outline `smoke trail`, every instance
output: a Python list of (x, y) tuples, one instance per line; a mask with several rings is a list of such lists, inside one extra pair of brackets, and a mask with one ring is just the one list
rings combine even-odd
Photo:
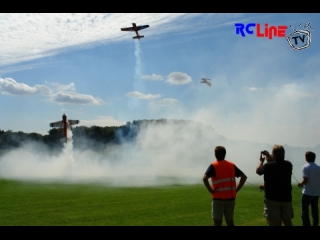
[[(134, 77), (133, 87), (133, 91), (137, 91), (140, 92), (145, 93), (145, 88), (142, 81), (141, 82), (142, 71), (142, 67), (141, 52), (140, 45), (139, 41), (135, 41), (135, 49), (134, 53), (136, 60), (135, 70)], [(134, 109), (140, 106), (140, 101), (135, 99), (130, 99), (128, 104), (129, 104), (130, 109)]]
[(70, 128), (70, 126), (68, 126), (67, 130), (67, 134), (68, 138), (66, 143), (64, 143), (64, 147), (63, 147), (61, 156), (60, 157), (62, 163), (60, 170), (63, 178), (66, 179), (72, 179), (75, 163), (73, 149), (73, 147), (72, 132)]
[(68, 141), (65, 143), (64, 144), (63, 155), (64, 153), (67, 163), (71, 164), (74, 163), (73, 151), (73, 147), (72, 132), (70, 128), (68, 127), (67, 131)]
[(138, 80), (140, 79), (141, 75), (141, 70), (142, 66), (141, 59), (141, 53), (139, 41), (136, 41), (135, 44), (135, 52), (136, 60), (135, 75), (135, 79)]
[(142, 71), (142, 67), (141, 52), (140, 45), (139, 41), (136, 41), (135, 44), (135, 52), (136, 62), (134, 79), (135, 79), (133, 86), (135, 88), (133, 89), (140, 92), (144, 92), (145, 90), (145, 88), (142, 81), (141, 82)]

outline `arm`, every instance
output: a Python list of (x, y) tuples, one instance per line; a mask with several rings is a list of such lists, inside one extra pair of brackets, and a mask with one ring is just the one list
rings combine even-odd
[(206, 175), (204, 175), (203, 178), (203, 182), (210, 194), (211, 192), (211, 195), (214, 191), (211, 187), (208, 180), (209, 177)]
[(261, 152), (260, 155), (260, 161), (256, 168), (256, 173), (259, 174), (258, 172), (258, 168), (259, 169), (262, 167), (265, 160), (265, 157), (264, 159)]
[(243, 186), (247, 179), (247, 177), (244, 173), (243, 175), (242, 173), (241, 178), (238, 185), (236, 189), (236, 192), (238, 192)]
[(307, 177), (303, 177), (303, 179), (299, 184), (298, 182), (298, 187), (302, 187), (302, 186), (307, 184), (308, 182), (308, 178)]
[(218, 188), (214, 189), (212, 189), (209, 183), (208, 178), (209, 178), (206, 174), (205, 176), (204, 174), (203, 179), (204, 184), (209, 192), (209, 193), (213, 194), (215, 190), (219, 189)]

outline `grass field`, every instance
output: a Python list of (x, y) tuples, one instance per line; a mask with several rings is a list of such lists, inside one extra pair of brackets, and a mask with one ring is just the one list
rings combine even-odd
[[(193, 185), (178, 185), (170, 186), (137, 188), (131, 187), (108, 187), (96, 185), (88, 185), (37, 183), (0, 180), (0, 226), (212, 226), (211, 211), (211, 197), (203, 184)], [(257, 187), (245, 185), (237, 195), (234, 223), (238, 226), (267, 226), (266, 221), (263, 216), (263, 193), (259, 191)], [(292, 223), (296, 226), (301, 226), (300, 211), (300, 203), (301, 189), (293, 185), (293, 203), (295, 216)]]

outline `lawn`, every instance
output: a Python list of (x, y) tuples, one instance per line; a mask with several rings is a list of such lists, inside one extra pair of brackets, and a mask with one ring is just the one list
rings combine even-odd
[[(211, 211), (211, 197), (203, 184), (193, 185), (172, 185), (156, 187), (114, 187), (97, 185), (25, 182), (6, 180), (1, 179), (0, 184), (0, 226), (212, 226)], [(234, 223), (238, 226), (267, 226), (266, 221), (263, 216), (263, 192), (259, 192), (258, 187), (245, 185), (237, 195)], [(292, 223), (296, 226), (301, 226), (300, 211), (300, 203), (301, 189), (294, 185), (293, 192), (294, 218)]]

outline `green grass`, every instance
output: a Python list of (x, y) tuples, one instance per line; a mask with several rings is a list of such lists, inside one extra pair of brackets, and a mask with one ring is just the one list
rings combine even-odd
[[(197, 185), (183, 185), (138, 188), (128, 187), (108, 187), (96, 185), (54, 184), (29, 183), (16, 181), (0, 180), (0, 226), (212, 226), (211, 211), (211, 197), (203, 184)], [(234, 221), (237, 226), (267, 226), (266, 221), (263, 216), (263, 193), (256, 187), (245, 185), (237, 195)], [(301, 226), (300, 211), (300, 203), (301, 189), (293, 185), (293, 203), (295, 216), (292, 223), (296, 226)]]

